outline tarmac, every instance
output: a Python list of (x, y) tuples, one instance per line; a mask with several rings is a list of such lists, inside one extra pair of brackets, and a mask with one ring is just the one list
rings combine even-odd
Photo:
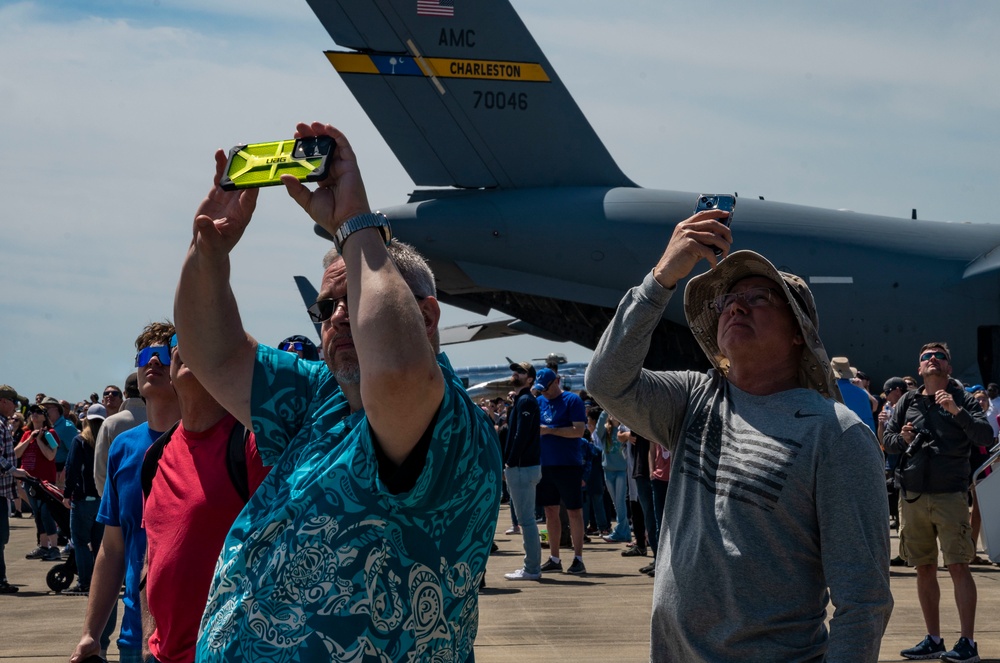
[[(624, 546), (595, 540), (583, 548), (588, 574), (582, 577), (565, 574), (546, 575), (541, 581), (507, 581), (502, 575), (520, 567), (523, 554), (520, 537), (503, 534), (510, 521), (506, 507), (502, 509), (495, 539), (500, 549), (491, 557), (480, 602), (480, 625), (475, 647), (477, 663), (628, 662), (648, 661), (649, 627), (653, 579), (637, 572), (650, 558), (620, 556)], [(33, 520), (11, 519), (11, 539), (6, 549), (9, 581), (21, 588), (17, 594), (0, 596), (0, 662), (51, 663), (67, 661), (79, 638), (88, 598), (53, 594), (45, 585), (45, 575), (54, 563), (24, 559), (24, 554), (35, 546)], [(880, 661), (903, 661), (897, 652), (921, 640), (925, 633), (915, 588), (915, 570), (903, 567), (892, 567), (890, 581), (896, 604), (881, 645)], [(983, 661), (1000, 662), (1000, 568), (994, 566), (971, 566), (978, 590), (976, 638)], [(941, 591), (941, 623), (948, 646), (958, 638), (958, 619), (947, 571), (939, 572)], [(108, 660), (119, 660), (113, 643)], [(896, 532), (892, 532), (893, 555), (897, 544)], [(566, 550), (562, 558), (571, 560), (571, 552)]]

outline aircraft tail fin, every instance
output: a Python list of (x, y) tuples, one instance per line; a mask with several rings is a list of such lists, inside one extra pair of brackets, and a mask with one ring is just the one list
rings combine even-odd
[[(295, 282), (305, 307), (308, 308), (314, 304), (318, 298), (318, 292), (306, 276), (292, 276)], [(322, 341), (321, 323), (312, 322), (318, 336)]]
[(469, 188), (514, 188), (560, 186), (635, 186), (620, 170), (508, 1), (504, 0), (307, 0), (335, 42), (351, 52), (327, 52), (327, 56), (417, 185)]

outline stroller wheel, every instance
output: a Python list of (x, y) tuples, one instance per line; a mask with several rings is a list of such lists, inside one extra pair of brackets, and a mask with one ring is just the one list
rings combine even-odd
[(52, 567), (47, 574), (46, 579), (47, 586), (53, 591), (58, 593), (70, 587), (75, 575), (69, 564), (61, 563)]

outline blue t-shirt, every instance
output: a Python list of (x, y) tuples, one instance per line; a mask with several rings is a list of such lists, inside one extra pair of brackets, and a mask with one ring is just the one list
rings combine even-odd
[[(551, 400), (540, 394), (537, 398), (539, 404), (541, 424), (557, 428), (572, 426), (574, 422), (586, 422), (586, 408), (581, 398), (573, 392), (563, 391), (559, 396)], [(551, 434), (544, 434), (540, 436), (542, 466), (557, 466), (584, 465), (583, 450), (582, 445), (587, 442), (582, 438), (569, 438)]]
[(371, 428), (363, 410), (351, 414), (347, 400), (324, 363), (301, 360), (294, 355), (261, 345), (258, 350), (251, 399), (254, 432), (263, 462), (274, 467), (234, 523), (225, 542), (211, 586), (198, 640), (197, 661), (432, 660), (467, 661), (478, 627), (478, 589), (497, 522), (501, 476), (499, 445), (490, 419), (467, 396), (444, 354), (437, 355), (446, 383), (423, 468), (410, 491), (392, 495), (380, 478)]
[(837, 379), (837, 383), (842, 395), (844, 404), (860, 418), (874, 433), (876, 430), (870, 399), (867, 391), (845, 379)]
[(60, 417), (53, 425), (52, 427), (56, 434), (58, 445), (55, 463), (65, 463), (73, 440), (79, 432), (74, 424), (64, 417)]
[(125, 577), (124, 612), (118, 645), (134, 648), (142, 647), (142, 628), (139, 601), (139, 587), (146, 548), (146, 534), (142, 527), (143, 497), (141, 482), (141, 468), (146, 451), (162, 433), (151, 430), (146, 422), (136, 427), (121, 433), (113, 440), (108, 453), (108, 466), (106, 482), (97, 518), (98, 522), (121, 528), (125, 547), (126, 573)]

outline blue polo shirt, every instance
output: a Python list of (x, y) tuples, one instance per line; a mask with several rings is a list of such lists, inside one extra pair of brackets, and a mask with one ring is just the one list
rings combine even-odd
[(198, 641), (197, 661), (432, 660), (463, 662), (470, 658), (478, 626), (478, 587), (485, 568), (497, 520), (501, 477), (499, 444), (490, 420), (468, 397), (443, 353), (437, 357), (445, 378), (446, 390), (434, 423), (422, 469), (409, 490), (393, 494), (380, 477), (375, 443), (364, 410), (351, 413), (347, 400), (326, 366), (260, 345), (257, 354), (251, 401), (254, 431), (263, 462), (274, 467), (234, 523), (224, 545), (208, 597)]
[[(563, 391), (560, 395), (551, 400), (541, 395), (537, 396), (542, 424), (558, 428), (572, 426), (574, 422), (586, 422), (586, 408), (581, 398), (573, 392)], [(541, 449), (541, 466), (555, 466), (584, 465), (583, 449), (582, 445), (586, 443), (582, 438), (570, 438), (545, 433), (540, 437)]]

